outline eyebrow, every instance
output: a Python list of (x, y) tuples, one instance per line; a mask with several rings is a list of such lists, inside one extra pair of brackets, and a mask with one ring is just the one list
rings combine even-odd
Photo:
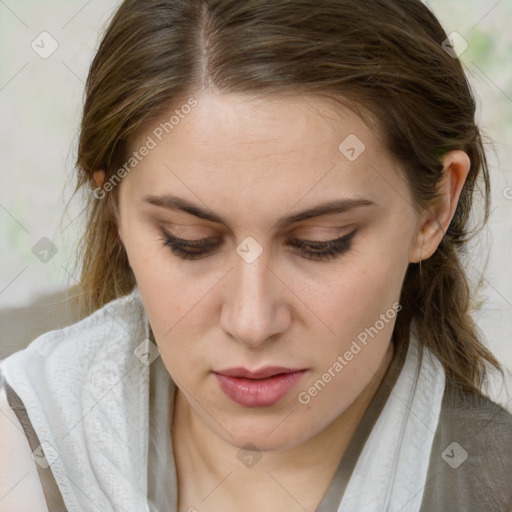
[[(343, 213), (358, 207), (376, 205), (373, 201), (362, 198), (343, 198), (345, 199), (334, 200), (318, 205), (298, 213), (287, 215), (283, 217), (278, 221), (277, 225), (281, 227), (317, 217)], [(205, 210), (183, 198), (171, 195), (148, 195), (143, 198), (143, 201), (152, 205), (176, 211), (182, 211), (202, 219), (228, 226), (228, 223), (220, 216), (210, 211)]]

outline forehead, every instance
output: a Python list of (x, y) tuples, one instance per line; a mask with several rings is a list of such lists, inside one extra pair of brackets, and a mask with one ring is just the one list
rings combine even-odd
[[(210, 152), (222, 142), (221, 149), (229, 148), (233, 156), (252, 149), (255, 154), (263, 149), (279, 148), (279, 156), (288, 151), (297, 152), (304, 146), (329, 148), (337, 150), (338, 143), (351, 134), (356, 135), (382, 153), (384, 147), (379, 140), (379, 134), (377, 128), (367, 126), (361, 118), (346, 105), (327, 97), (301, 94), (286, 95), (222, 94), (212, 89), (198, 96), (194, 96), (195, 106), (191, 108), (187, 105), (188, 100), (184, 98), (173, 105), (158, 119), (146, 124), (140, 132), (133, 146), (136, 147), (149, 134), (153, 134), (164, 145), (174, 141), (193, 138), (198, 150), (196, 155), (199, 159), (207, 148)], [(265, 157), (272, 156), (265, 150)]]
[(176, 104), (157, 120), (147, 124), (140, 132), (131, 149), (135, 151), (151, 139), (155, 145), (128, 177), (134, 191), (146, 194), (178, 193), (192, 201), (203, 198), (208, 202), (236, 204), (238, 198), (250, 205), (259, 198), (260, 203), (267, 201), (277, 207), (281, 198), (290, 207), (300, 200), (304, 208), (316, 201), (356, 196), (376, 199), (386, 195), (386, 188), (399, 188), (404, 185), (396, 170), (396, 166), (381, 140), (378, 132), (348, 107), (327, 98), (301, 95), (275, 96), (228, 94), (209, 92), (195, 97), (196, 105), (192, 108), (180, 109), (180, 103)]

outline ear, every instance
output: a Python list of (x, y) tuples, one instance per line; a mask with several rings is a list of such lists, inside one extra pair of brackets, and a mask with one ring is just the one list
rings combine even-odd
[(439, 199), (430, 205), (420, 216), (417, 234), (410, 255), (410, 262), (415, 263), (428, 259), (435, 253), (453, 218), (463, 186), (469, 172), (471, 163), (469, 157), (464, 151), (455, 150), (446, 154), (441, 162), (443, 166), (442, 176), (437, 189), (440, 194)]
[(98, 171), (94, 171), (93, 176), (94, 174), (94, 179), (100, 189), (104, 187), (103, 186), (105, 178), (105, 171), (101, 170), (96, 170)]

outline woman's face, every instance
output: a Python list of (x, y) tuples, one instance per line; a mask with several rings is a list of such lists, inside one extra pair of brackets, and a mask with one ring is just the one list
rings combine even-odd
[[(263, 450), (283, 450), (301, 444), (323, 431), (361, 395), (389, 352), (402, 283), (413, 254), (418, 251), (419, 218), (413, 207), (408, 186), (374, 131), (350, 110), (315, 97), (264, 98), (253, 96), (222, 95), (208, 92), (187, 103), (193, 107), (174, 108), (140, 135), (131, 149), (138, 152), (136, 167), (122, 179), (120, 193), (120, 232), (165, 366), (188, 400), (191, 411), (210, 429), (231, 445), (241, 447), (250, 442)], [(268, 365), (306, 371), (291, 377), (261, 381), (249, 390), (248, 381), (223, 380), (235, 389), (233, 397), (226, 394), (215, 372), (238, 367), (256, 371)], [(205, 253), (186, 242), (166, 245), (166, 236), (192, 241), (208, 239)], [(322, 242), (341, 238), (332, 257), (322, 257)], [(325, 205), (339, 203), (337, 213), (321, 214)], [(182, 259), (180, 249), (194, 252), (194, 259)]]

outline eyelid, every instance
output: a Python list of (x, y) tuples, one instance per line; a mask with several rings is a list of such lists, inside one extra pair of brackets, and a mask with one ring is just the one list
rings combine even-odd
[(207, 245), (214, 245), (220, 243), (218, 239), (211, 237), (202, 238), (198, 239), (188, 239), (177, 237), (166, 230), (162, 230), (162, 234), (178, 243), (187, 244), (191, 246), (195, 246), (200, 247)]
[[(308, 232), (318, 230), (325, 231), (325, 234), (316, 234), (311, 237), (304, 235), (302, 237), (294, 234), (283, 235), (283, 237), (290, 240), (297, 239), (313, 243), (323, 243), (334, 242), (352, 233), (356, 226), (353, 222), (342, 227), (338, 226), (319, 226), (305, 225), (301, 227)], [(206, 236), (201, 238), (182, 238), (173, 233), (168, 226), (160, 225), (159, 228), (162, 234), (163, 234), (178, 241), (195, 242), (217, 242), (220, 237), (224, 236), (223, 234), (210, 236)], [(316, 238), (322, 236), (331, 236), (331, 238)], [(335, 235), (331, 234), (333, 230), (336, 234)], [(337, 234), (341, 232), (342, 234)]]
[(301, 239), (295, 238), (290, 241), (290, 245), (297, 247), (309, 247), (314, 248), (323, 249), (335, 246), (342, 244), (346, 245), (352, 242), (352, 238), (357, 234), (358, 230), (357, 228), (349, 233), (345, 234), (333, 239), (327, 240), (317, 241), (319, 240)]
[[(288, 245), (301, 251), (301, 256), (308, 260), (321, 262), (333, 260), (350, 250), (352, 243), (352, 239), (358, 232), (357, 226), (353, 231), (348, 234), (326, 241), (316, 241), (294, 238), (288, 242)], [(166, 230), (161, 228), (161, 234), (163, 238), (164, 245), (170, 247), (172, 252), (183, 260), (199, 260), (206, 257), (215, 251), (218, 246), (222, 244), (222, 240), (217, 240), (210, 238), (192, 240), (180, 239), (166, 232)], [(214, 241), (209, 243), (209, 239)]]
[[(209, 237), (197, 239), (186, 239), (177, 237), (166, 230), (162, 230), (162, 234), (178, 243), (187, 244), (194, 246), (201, 247), (207, 245), (215, 245), (221, 243), (219, 240), (213, 237)], [(326, 244), (333, 244), (352, 237), (356, 232), (358, 230), (353, 230), (352, 232), (333, 238), (325, 240), (315, 240), (308, 238), (299, 238), (295, 237), (291, 240), (301, 243), (323, 246)]]

